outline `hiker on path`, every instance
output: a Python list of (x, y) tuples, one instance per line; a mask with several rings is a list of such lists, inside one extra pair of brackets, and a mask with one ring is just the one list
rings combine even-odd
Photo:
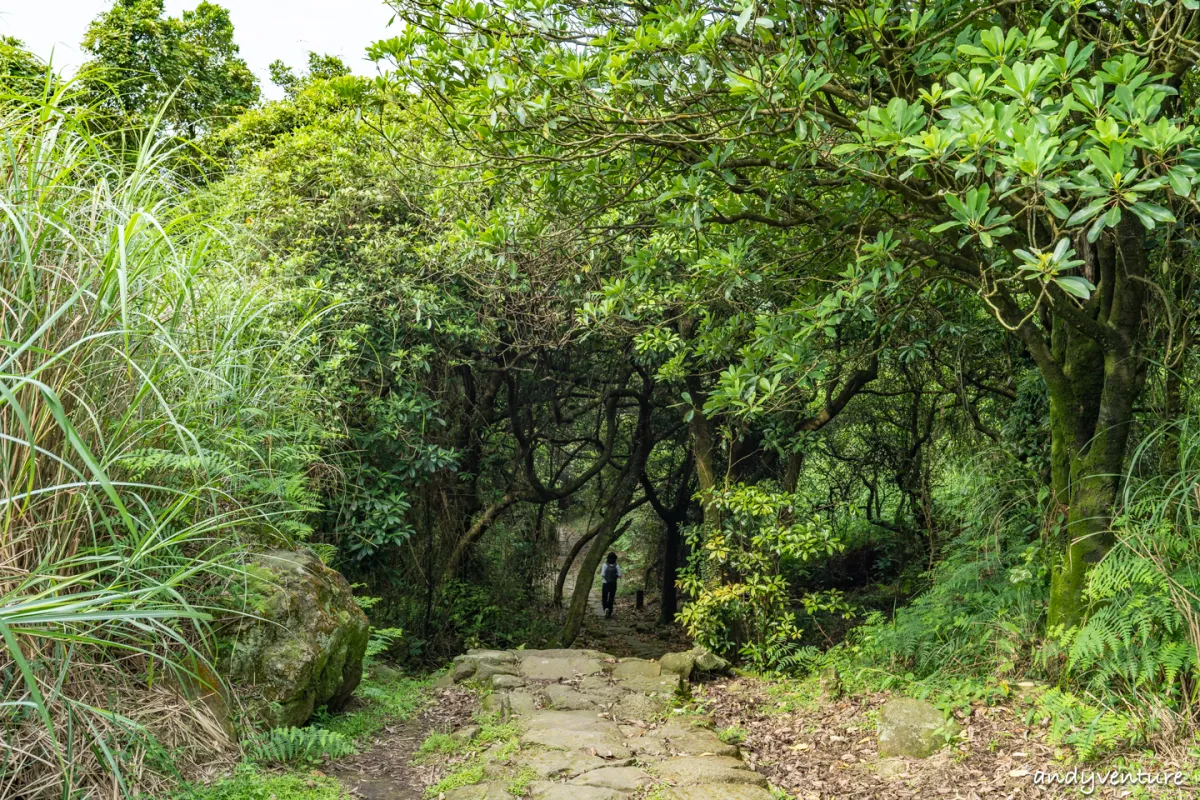
[(621, 575), (620, 568), (617, 563), (617, 556), (615, 552), (610, 552), (607, 557), (607, 561), (602, 571), (602, 606), (606, 617), (612, 617), (614, 609), (617, 581)]

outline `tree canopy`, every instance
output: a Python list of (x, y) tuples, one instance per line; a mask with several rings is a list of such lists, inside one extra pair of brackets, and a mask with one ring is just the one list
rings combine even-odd
[(141, 124), (165, 111), (165, 121), (191, 138), (227, 123), (256, 103), (260, 96), (257, 80), (240, 55), (227, 9), (205, 1), (175, 17), (166, 17), (162, 0), (117, 0), (110, 9), (91, 22), (81, 45), (92, 57), (83, 71), (103, 105), (112, 112)]

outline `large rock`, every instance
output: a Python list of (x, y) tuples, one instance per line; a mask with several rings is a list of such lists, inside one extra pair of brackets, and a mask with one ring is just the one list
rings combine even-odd
[(348, 700), (360, 681), (369, 632), (369, 620), (354, 601), (348, 581), (307, 551), (276, 550), (253, 557), (246, 569), (250, 615), (232, 616), (219, 631), (219, 663), (232, 685), (239, 691), (248, 710), (267, 726), (302, 726), (317, 707), (326, 706), (337, 711)]
[(697, 756), (710, 755), (735, 757), (740, 753), (736, 746), (723, 742), (713, 731), (695, 726), (668, 723), (649, 735), (664, 742), (669, 752), (687, 756)]
[(649, 773), (637, 767), (631, 766), (614, 766), (598, 768), (583, 774), (571, 781), (572, 784), (605, 788), (623, 792), (635, 792), (653, 783), (654, 779)]
[(660, 665), (656, 662), (643, 659), (623, 659), (613, 670), (612, 675), (614, 679), (639, 678), (657, 678), (660, 674)]
[(529, 787), (529, 796), (534, 800), (625, 800), (625, 795), (615, 790), (602, 787), (583, 786), (544, 782), (534, 782)]
[(499, 675), (516, 676), (517, 672), (515, 665), (506, 663), (496, 663), (484, 661), (485, 662), (479, 662), (472, 676), (475, 681), (483, 682), (487, 682), (495, 676)]
[(680, 675), (683, 680), (689, 680), (694, 665), (695, 655), (691, 652), (682, 652), (680, 653), (669, 653), (664, 655), (660, 658), (660, 662), (661, 671)]
[(881, 758), (901, 757), (924, 758), (940, 749), (962, 729), (955, 721), (947, 721), (941, 712), (931, 705), (915, 699), (902, 698), (890, 701), (881, 708), (878, 718), (878, 751)]
[(651, 720), (666, 707), (666, 703), (661, 695), (650, 696), (638, 693), (632, 693), (626, 695), (618, 702), (613, 710), (613, 715), (619, 720), (635, 720), (645, 722)]
[(524, 680), (514, 675), (506, 674), (496, 674), (491, 677), (491, 684), (492, 688), (502, 690), (519, 688), (525, 685)]
[(531, 654), (524, 654), (520, 662), (520, 674), (529, 679), (550, 681), (571, 680), (582, 676), (603, 673), (604, 665), (600, 657), (588, 655), (589, 651), (579, 651), (585, 655), (563, 655), (572, 651), (535, 651)]
[(683, 686), (683, 682), (678, 674), (668, 673), (663, 673), (657, 677), (635, 677), (620, 679), (615, 682), (618, 687), (627, 692), (634, 692), (646, 694), (658, 694), (672, 697)]
[(490, 782), (454, 788), (446, 792), (443, 796), (445, 800), (511, 800), (512, 796), (507, 791), (506, 784), (499, 782)]
[(550, 708), (557, 710), (569, 711), (578, 710), (590, 710), (599, 708), (599, 702), (597, 698), (583, 693), (569, 686), (562, 684), (548, 684), (542, 691), (543, 696), (547, 699)]
[(693, 674), (709, 675), (724, 674), (728, 672), (730, 668), (729, 662), (706, 649), (702, 647), (697, 647), (690, 651), (693, 656)]
[[(599, 768), (614, 765), (613, 761), (584, 753), (552, 750), (548, 751), (521, 751), (515, 758), (517, 767), (530, 769), (543, 778), (570, 778)], [(627, 766), (632, 762), (628, 761), (617, 762), (622, 766)]]

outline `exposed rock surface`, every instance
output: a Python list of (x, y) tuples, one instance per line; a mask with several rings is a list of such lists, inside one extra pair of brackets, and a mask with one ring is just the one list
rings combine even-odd
[(304, 725), (315, 709), (325, 705), (336, 711), (349, 699), (361, 679), (370, 626), (366, 616), (353, 600), (351, 589), (345, 578), (307, 551), (276, 550), (256, 556), (246, 568), (250, 615), (232, 617), (220, 631), (220, 666), (252, 714), (271, 727)]
[[(475, 679), (493, 688), (484, 705), (518, 724), (520, 749), (498, 764), (499, 775), (524, 776), (526, 795), (534, 800), (623, 800), (651, 795), (668, 800), (773, 800), (765, 778), (742, 761), (737, 747), (722, 741), (702, 720), (671, 713), (678, 692), (689, 674), (724, 670), (726, 664), (705, 651), (670, 654), (660, 660), (618, 659), (594, 651), (546, 650), (542, 651), (472, 651), (458, 658), (453, 672), (457, 680)], [(489, 766), (489, 782), (448, 792), (447, 800), (493, 800), (509, 785), (497, 780), (497, 771)], [(525, 685), (508, 690), (510, 669)]]
[(899, 757), (924, 758), (940, 749), (958, 734), (960, 728), (956, 722), (946, 720), (943, 714), (930, 704), (915, 699), (901, 698), (887, 702), (880, 710), (878, 721), (878, 750), (881, 758)]

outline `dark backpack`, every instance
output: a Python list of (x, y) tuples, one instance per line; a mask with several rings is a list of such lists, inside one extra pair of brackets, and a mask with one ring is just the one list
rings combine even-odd
[(608, 583), (615, 583), (617, 579), (617, 565), (615, 564), (609, 563), (605, 565), (602, 575), (603, 582)]

